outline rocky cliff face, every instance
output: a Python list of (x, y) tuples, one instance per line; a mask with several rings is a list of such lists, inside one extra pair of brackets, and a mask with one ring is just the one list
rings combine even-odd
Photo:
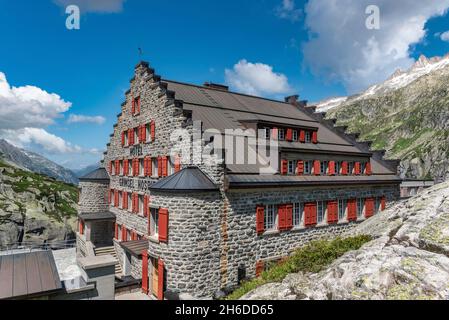
[(434, 299), (449, 299), (449, 181), (436, 186), (413, 198), (399, 203), (380, 214), (362, 223), (356, 228), (355, 233), (372, 235), (375, 239), (363, 246), (360, 250), (349, 252), (337, 260), (325, 270), (317, 274), (291, 274), (281, 283), (272, 283), (261, 287), (245, 295), (242, 299)]
[(63, 183), (44, 176), (19, 169), (0, 161), (0, 247), (13, 243), (28, 241), (37, 242), (73, 239), (75, 235), (77, 210), (76, 211), (77, 195), (77, 190), (75, 186)]
[(336, 118), (338, 125), (348, 126), (348, 132), (361, 134), (360, 140), (367, 141), (373, 141), (373, 149), (386, 149), (386, 158), (401, 160), (400, 171), (401, 177), (416, 178), (427, 178), (443, 181), (449, 177), (449, 56), (442, 58), (427, 59), (422, 56), (413, 67), (406, 72), (398, 71), (384, 83), (371, 87), (365, 92), (352, 97), (329, 100), (319, 104), (317, 111), (327, 111), (327, 118)]

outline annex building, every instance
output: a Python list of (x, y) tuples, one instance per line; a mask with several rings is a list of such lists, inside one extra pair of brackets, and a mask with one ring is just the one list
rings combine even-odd
[[(384, 209), (389, 202), (399, 198), (401, 180), (397, 175), (398, 161), (383, 159), (384, 151), (371, 151), (369, 142), (357, 142), (357, 134), (345, 134), (345, 128), (335, 126), (335, 121), (328, 120), (294, 96), (278, 101), (231, 92), (224, 86), (207, 83), (200, 86), (161, 79), (146, 62), (137, 64), (104, 156), (103, 167), (82, 178), (80, 184), (78, 255), (83, 256), (110, 253), (118, 258), (117, 275), (142, 279), (142, 291), (159, 299), (174, 299), (185, 296), (204, 298), (216, 297), (221, 292), (238, 284), (242, 279), (256, 276), (268, 265), (283, 258), (313, 239), (339, 236)], [(275, 151), (278, 161), (272, 174), (263, 171), (264, 161), (233, 161), (241, 155), (240, 151), (222, 161), (209, 161), (206, 150), (229, 130), (253, 130), (259, 139), (276, 141), (278, 147)], [(210, 131), (216, 133), (206, 138), (203, 144), (192, 143), (197, 135)], [(178, 149), (180, 145), (193, 145), (187, 158)], [(183, 133), (183, 139), (174, 139), (172, 133), (177, 130)], [(230, 153), (222, 142), (225, 156)], [(249, 142), (244, 136), (240, 141)], [(235, 151), (242, 145), (238, 142)], [(248, 146), (243, 153), (253, 148)]]

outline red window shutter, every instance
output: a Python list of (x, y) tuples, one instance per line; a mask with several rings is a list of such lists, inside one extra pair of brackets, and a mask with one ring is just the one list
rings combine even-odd
[(367, 198), (365, 201), (365, 217), (368, 218), (372, 217), (374, 214), (374, 199), (372, 198)]
[(360, 173), (361, 169), (361, 163), (359, 162), (355, 162), (354, 167), (355, 176), (356, 175), (360, 175), (361, 171)]
[(84, 224), (82, 220), (79, 220), (79, 233), (82, 235), (84, 235)]
[(158, 177), (162, 177), (162, 158), (160, 157), (157, 158), (158, 166)]
[(280, 231), (285, 230), (286, 222), (286, 210), (285, 205), (279, 205), (278, 208), (278, 228)]
[(299, 139), (301, 143), (305, 143), (305, 130), (300, 130), (300, 134)]
[(119, 197), (118, 197), (119, 195), (118, 190), (115, 190), (114, 195), (114, 206), (117, 207), (118, 207), (118, 201)]
[(288, 161), (286, 159), (282, 159), (281, 162), (281, 175), (286, 175), (288, 171)]
[(135, 113), (135, 108), (136, 110), (135, 104), (135, 100), (136, 99), (132, 98), (132, 115), (136, 114)]
[(133, 159), (133, 176), (138, 176), (139, 174), (139, 159)]
[(124, 161), (124, 175), (127, 175), (125, 176), (129, 175), (129, 161), (130, 160), (126, 159)]
[(133, 131), (134, 130), (130, 129), (128, 131), (128, 144), (130, 147), (133, 143), (132, 144), (133, 136)]
[(330, 161), (329, 164), (328, 168), (329, 172), (329, 175), (334, 175), (336, 174), (335, 169), (335, 161)]
[(148, 176), (150, 176), (151, 178), (152, 174), (152, 158), (148, 158)]
[(317, 131), (313, 131), (312, 134), (312, 143), (317, 144), (318, 142), (318, 133)]
[(315, 160), (314, 163), (314, 175), (318, 175), (317, 176), (321, 174), (320, 171), (321, 171), (320, 162), (319, 160)]
[(285, 222), (285, 229), (288, 229), (286, 230), (293, 228), (293, 205), (291, 204), (287, 204), (285, 207), (285, 217), (286, 215)]
[(159, 211), (159, 240), (160, 242), (164, 242), (166, 243), (168, 239), (168, 218), (169, 220), (168, 213), (168, 209), (162, 208), (160, 208)]
[(368, 175), (372, 175), (372, 171), (371, 162), (367, 162), (366, 165), (365, 174)]
[(278, 138), (278, 128), (272, 128), (271, 132), (271, 136), (273, 140), (277, 140)]
[(120, 162), (119, 160), (115, 160), (115, 175), (119, 175), (120, 173), (120, 168), (119, 164)]
[(257, 234), (260, 234), (264, 232), (264, 211), (265, 207), (260, 205), (256, 207), (256, 230)]
[(114, 237), (116, 240), (120, 240), (118, 238), (118, 225), (119, 224), (115, 223), (115, 228)]
[(164, 300), (164, 263), (162, 259), (158, 259), (158, 294), (157, 296), (158, 300)]
[(348, 221), (357, 221), (357, 206), (356, 199), (351, 199), (347, 201), (348, 211)]
[(155, 121), (153, 120), (152, 119), (150, 125), (151, 141), (155, 141)]
[(164, 156), (163, 158), (162, 156), (162, 176), (164, 177), (168, 176), (168, 157)]
[(348, 163), (347, 161), (343, 161), (342, 164), (341, 174), (344, 175), (348, 175)]
[(142, 132), (142, 143), (145, 143), (146, 141), (146, 126), (144, 125), (143, 124), (141, 128)]
[(384, 195), (381, 199), (381, 211), (384, 211), (386, 208), (386, 198)]
[(293, 139), (293, 129), (289, 128), (288, 128), (286, 132), (286, 140), (288, 141), (292, 141)]
[(127, 192), (123, 191), (125, 192), (122, 192), (122, 207), (123, 209), (127, 209)]
[(260, 260), (256, 262), (256, 266), (255, 271), (256, 277), (259, 277), (262, 273), (263, 272), (265, 267), (264, 263), (265, 262)]
[(316, 225), (317, 223), (317, 207), (315, 202), (311, 203), (306, 203), (305, 206), (305, 226), (307, 227), (311, 227)]
[(140, 113), (141, 100), (139, 96), (137, 99), (137, 113)]
[(146, 194), (144, 197), (144, 206), (143, 210), (144, 214), (144, 217), (147, 217), (148, 215), (148, 208), (149, 204), (148, 201), (148, 197)]
[(297, 160), (297, 175), (303, 175), (304, 173), (304, 162), (303, 160), (299, 160), (298, 162)]
[(146, 157), (143, 159), (144, 171), (144, 176), (147, 176), (148, 174), (148, 160)]
[(177, 155), (175, 156), (175, 160), (174, 167), (175, 173), (179, 172), (181, 169), (181, 159), (179, 155)]
[(327, 216), (328, 224), (334, 224), (338, 222), (338, 202), (336, 201), (328, 201), (327, 206)]
[(148, 254), (147, 250), (143, 250), (142, 253), (142, 291), (144, 294), (148, 294), (149, 290), (149, 285), (148, 266)]
[(126, 243), (127, 239), (127, 230), (125, 226), (123, 224), (122, 226), (122, 241), (125, 241)]

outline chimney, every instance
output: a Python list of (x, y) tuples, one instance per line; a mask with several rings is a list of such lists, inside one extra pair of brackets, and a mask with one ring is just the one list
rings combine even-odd
[(298, 103), (299, 95), (293, 95), (291, 96), (285, 97), (285, 102), (293, 105), (296, 105), (297, 101)]
[(224, 85), (214, 83), (210, 82), (205, 82), (204, 85), (204, 87), (206, 87), (219, 90), (225, 91), (229, 91), (229, 87)]

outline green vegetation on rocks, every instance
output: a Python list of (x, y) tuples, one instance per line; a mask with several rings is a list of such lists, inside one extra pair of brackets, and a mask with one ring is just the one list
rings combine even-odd
[(335, 260), (342, 256), (346, 252), (359, 249), (364, 244), (371, 240), (370, 236), (362, 235), (348, 238), (339, 238), (332, 240), (325, 240), (315, 241), (299, 249), (291, 256), (281, 263), (272, 265), (257, 278), (243, 282), (240, 287), (227, 297), (228, 301), (238, 299), (247, 293), (265, 284), (275, 282), (281, 282), (288, 274), (301, 272), (304, 273), (317, 273), (325, 268)]

